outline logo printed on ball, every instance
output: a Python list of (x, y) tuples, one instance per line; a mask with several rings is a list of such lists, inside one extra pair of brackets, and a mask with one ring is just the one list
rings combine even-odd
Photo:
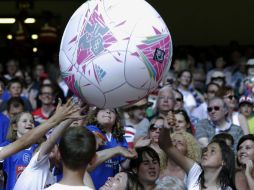
[(163, 63), (164, 59), (165, 51), (162, 50), (158, 48), (156, 48), (153, 59), (158, 62), (161, 63)]

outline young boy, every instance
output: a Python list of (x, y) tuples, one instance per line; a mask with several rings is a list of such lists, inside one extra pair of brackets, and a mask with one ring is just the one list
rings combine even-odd
[(65, 131), (60, 141), (59, 146), (59, 152), (62, 160), (63, 168), (63, 176), (62, 180), (58, 183), (56, 183), (48, 188), (45, 189), (50, 190), (73, 190), (71, 189), (80, 190), (92, 190), (84, 184), (83, 179), (86, 169), (89, 163), (95, 158), (96, 148), (96, 144), (95, 137), (92, 132), (90, 132), (86, 129), (82, 127), (77, 127), (75, 128), (70, 128)]

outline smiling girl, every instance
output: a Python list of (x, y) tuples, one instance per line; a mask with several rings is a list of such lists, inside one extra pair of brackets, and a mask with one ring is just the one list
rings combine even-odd
[[(11, 190), (12, 190), (15, 184), (17, 179), (22, 172), (29, 163), (33, 153), (37, 145), (32, 145), (32, 146), (17, 153), (4, 160), (3, 168), (4, 170), (7, 174), (7, 184), (6, 189)], [(22, 112), (17, 115), (11, 120), (10, 127), (7, 136), (7, 141), (1, 144), (0, 146), (2, 147), (7, 145), (15, 141), (20, 138), (28, 132), (34, 128), (34, 120), (32, 115), (28, 112)]]
[(159, 142), (160, 147), (165, 151), (169, 158), (173, 160), (177, 164), (185, 171), (187, 175), (186, 182), (187, 189), (196, 190), (206, 189), (209, 190), (230, 190), (234, 189), (234, 153), (227, 144), (223, 141), (211, 141), (208, 145), (204, 150), (202, 155), (200, 164), (180, 153), (174, 145), (169, 134), (170, 130), (166, 128), (163, 128), (160, 133)]
[(246, 135), (242, 136), (238, 143), (237, 148), (237, 163), (239, 164), (240, 168), (240, 170), (236, 172), (236, 176), (235, 181), (237, 189), (253, 190), (254, 188), (254, 135), (252, 134), (248, 134), (250, 135)]

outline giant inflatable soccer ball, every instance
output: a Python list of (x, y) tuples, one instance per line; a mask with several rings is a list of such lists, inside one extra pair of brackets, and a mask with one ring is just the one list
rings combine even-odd
[(158, 84), (162, 79), (164, 74), (169, 68), (171, 62), (172, 52), (172, 43), (170, 34), (161, 16), (144, 0), (89, 0), (78, 8), (69, 21), (65, 29), (62, 39), (60, 49), (60, 68), (62, 77), (74, 94), (90, 104), (102, 108), (115, 108), (135, 102), (147, 95), (152, 91), (157, 88)]

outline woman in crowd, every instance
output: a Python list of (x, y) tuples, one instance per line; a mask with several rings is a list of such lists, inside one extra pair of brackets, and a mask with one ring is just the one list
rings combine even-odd
[(248, 190), (254, 190), (254, 135), (252, 134), (247, 134), (249, 135), (244, 135), (239, 141), (237, 147), (237, 162), (240, 167), (240, 169), (236, 172), (235, 181), (236, 186), (237, 190), (243, 190), (241, 189)]
[(218, 94), (221, 98), (222, 97), (228, 108), (228, 118), (233, 124), (241, 127), (244, 133), (245, 134), (249, 134), (249, 129), (247, 119), (237, 110), (238, 108), (237, 101), (233, 88), (229, 87), (225, 86), (227, 87), (221, 88), (220, 88), (219, 92), (218, 90)]
[(176, 123), (175, 128), (174, 126), (173, 131), (175, 131), (175, 132), (183, 130), (189, 132), (190, 134), (194, 134), (194, 128), (186, 111), (184, 110), (176, 110), (178, 111), (174, 111), (174, 112)]
[(162, 151), (158, 144), (158, 140), (161, 127), (162, 128), (163, 128), (164, 122), (164, 118), (163, 118), (159, 116), (152, 119), (149, 129), (148, 136), (151, 141), (150, 147), (154, 149), (157, 153), (159, 155), (160, 161), (160, 167), (161, 169), (165, 169), (167, 162), (166, 154), (165, 154), (163, 150)]
[[(187, 189), (195, 190), (204, 189), (212, 189), (227, 190), (234, 189), (234, 153), (226, 143), (222, 141), (215, 141), (211, 142), (203, 152), (201, 160), (201, 165), (189, 158), (185, 156), (177, 150), (173, 144), (172, 140), (170, 136), (170, 131), (167, 126), (161, 130), (159, 138), (159, 143), (160, 147), (164, 150), (168, 157), (181, 167), (187, 173), (187, 177), (186, 184)], [(171, 120), (169, 123), (173, 124)], [(173, 118), (168, 118), (170, 120)]]
[(141, 183), (137, 180), (137, 176), (132, 172), (120, 172), (113, 177), (114, 178), (109, 178), (106, 182), (100, 189), (101, 190), (144, 190), (144, 188)]
[[(201, 149), (195, 138), (189, 133), (185, 131), (179, 131), (171, 134), (172, 142), (173, 146), (183, 155), (197, 162), (201, 161), (200, 160), (201, 154)], [(167, 165), (160, 173), (160, 179), (166, 176), (173, 176), (178, 178), (183, 181), (186, 174), (184, 170), (171, 159), (169, 157), (167, 161)]]

